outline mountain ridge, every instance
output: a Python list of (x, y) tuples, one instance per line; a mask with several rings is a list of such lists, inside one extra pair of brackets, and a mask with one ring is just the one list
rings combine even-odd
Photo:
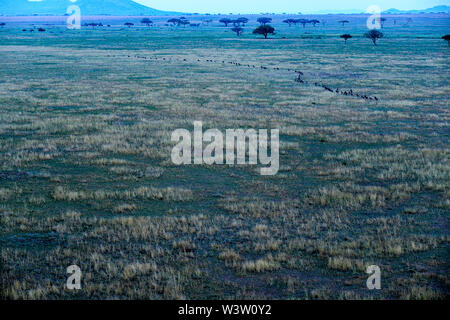
[[(0, 16), (21, 16), (44, 15), (66, 15), (67, 9), (70, 5), (76, 5), (80, 7), (82, 15), (98, 15), (121, 16), (162, 16), (184, 14), (180, 12), (171, 12), (154, 9), (130, 0), (78, 0), (74, 3), (68, 0), (36, 0), (32, 1), (24, 0), (1, 0), (0, 5)], [(392, 8), (382, 12), (384, 14), (406, 14), (450, 12), (450, 6), (442, 5), (420, 10), (401, 10)], [(359, 14), (364, 13), (359, 10), (328, 10), (326, 11), (319, 11), (308, 14)]]
[[(394, 8), (389, 9), (381, 12), (383, 14), (408, 14), (431, 13), (439, 13), (441, 12), (450, 13), (450, 6), (441, 5), (439, 6), (433, 6), (435, 7), (419, 10), (402, 10)], [(341, 10), (325, 10), (310, 12), (306, 13), (310, 15), (313, 14), (325, 14), (323, 15), (330, 14), (362, 14), (366, 13), (357, 9), (343, 9)]]
[(446, 12), (446, 13), (450, 12), (450, 6), (442, 5), (438, 6), (434, 6), (434, 7), (421, 10), (401, 10), (393, 8), (390, 9), (383, 12), (383, 13), (392, 14), (408, 14), (427, 13), (433, 13)]

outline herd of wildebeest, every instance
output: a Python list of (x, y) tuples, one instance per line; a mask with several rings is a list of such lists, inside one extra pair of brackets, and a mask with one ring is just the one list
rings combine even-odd
[[(222, 65), (226, 63), (239, 67), (243, 66), (251, 68), (257, 68), (263, 70), (270, 70), (296, 72), (295, 82), (303, 84), (309, 84), (309, 82), (303, 78), (304, 74), (300, 71), (287, 68), (259, 66), (230, 61), (230, 62), (222, 61)], [(357, 93), (352, 90), (341, 90), (338, 88), (334, 89), (322, 83), (314, 82), (314, 86), (323, 88), (326, 91), (346, 96), (350, 96), (367, 100), (378, 101), (378, 97), (365, 95)], [(232, 26), (231, 30), (239, 36), (244, 32), (244, 27), (248, 24), (250, 20), (244, 17), (240, 17), (236, 19), (224, 18), (217, 21), (227, 27)], [(275, 34), (275, 28), (270, 25), (272, 18), (266, 17), (261, 17), (256, 20), (259, 24), (257, 28), (253, 30), (253, 34), (263, 35), (266, 40), (269, 35)], [(214, 22), (210, 19), (203, 20), (201, 23), (192, 23), (184, 16), (179, 18), (169, 18), (163, 26), (182, 27), (189, 26), (194, 27), (198, 27), (202, 24), (208, 25)], [(300, 19), (290, 18), (282, 21), (289, 26), (296, 25), (302, 25), (304, 29), (309, 23), (314, 27), (322, 22), (316, 19)], [(376, 47), (377, 40), (385, 36), (381, 31), (374, 29), (364, 34), (365, 37), (371, 40)], [(154, 22), (148, 18), (141, 18), (140, 23), (149, 27), (154, 25)], [(105, 27), (103, 23), (90, 22), (82, 25), (85, 27)], [(34, 26), (33, 28), (21, 30), (24, 32), (28, 31), (33, 33), (36, 29), (39, 32), (45, 32), (46, 29)], [(166, 58), (150, 57), (136, 56), (135, 58), (160, 60), (166, 60)], [(349, 34), (343, 34), (339, 37), (344, 39), (346, 44), (348, 39), (354, 38)], [(130, 22), (125, 22), (124, 26), (128, 28), (135, 26), (135, 24)], [(341, 20), (336, 23), (344, 25), (351, 22), (347, 20)], [(442, 37), (450, 45), (450, 35), (446, 35)], [(380, 18), (380, 24), (383, 28), (386, 18)], [(206, 59), (205, 62), (217, 62), (219, 61)], [(1, 29), (7, 25), (2, 22), (0, 25)], [(187, 62), (187, 59), (183, 59), (183, 62)], [(196, 62), (202, 62), (198, 58)], [(111, 27), (109, 23), (106, 27)]]

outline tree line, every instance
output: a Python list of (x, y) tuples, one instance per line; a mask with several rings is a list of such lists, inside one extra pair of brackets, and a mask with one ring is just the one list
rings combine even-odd
[[(261, 25), (252, 31), (252, 34), (263, 35), (266, 40), (270, 34), (275, 34), (275, 28), (268, 24), (272, 22), (272, 18), (266, 17), (261, 17), (256, 20)], [(242, 17), (235, 19), (223, 18), (218, 21), (226, 26), (233, 25), (232, 31), (235, 32), (239, 37), (244, 31), (243, 27), (249, 22), (249, 18)], [(300, 24), (304, 27), (308, 24), (312, 24), (314, 27), (321, 22), (315, 19), (310, 20), (306, 19), (298, 19), (290, 18), (282, 21), (290, 26)], [(196, 27), (200, 27), (200, 23), (192, 23), (184, 17), (172, 18), (167, 21), (168, 24), (172, 24), (174, 26), (184, 26), (188, 25)], [(383, 33), (374, 29), (364, 34), (365, 37), (371, 40), (376, 47), (378, 40), (384, 37)], [(140, 20), (141, 24), (149, 26), (153, 26), (153, 21), (148, 18), (144, 18)], [(103, 23), (96, 23), (92, 22), (90, 23), (85, 23), (84, 26), (97, 27), (103, 27)], [(346, 45), (349, 39), (353, 38), (353, 36), (349, 34), (344, 34), (339, 37), (345, 40)], [(441, 38), (446, 41), (450, 47), (450, 35), (446, 34)], [(344, 26), (351, 21), (346, 20), (337, 21)], [(130, 28), (135, 24), (127, 21), (124, 25)], [(381, 18), (380, 20), (382, 29), (387, 18)], [(6, 27), (6, 23), (0, 21), (0, 28)], [(202, 22), (208, 24), (214, 21), (210, 19)], [(42, 28), (38, 28), (40, 32), (45, 32), (46, 30)], [(397, 24), (395, 20), (393, 24)], [(25, 28), (23, 31), (27, 31)]]

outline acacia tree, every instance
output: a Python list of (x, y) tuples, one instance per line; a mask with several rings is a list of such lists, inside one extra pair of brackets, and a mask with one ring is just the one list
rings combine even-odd
[(441, 38), (446, 41), (447, 41), (449, 47), (450, 45), (450, 35), (446, 35)]
[(384, 28), (384, 24), (387, 20), (387, 19), (383, 17), (384, 18), (380, 18), (381, 29), (382, 28)]
[(384, 36), (382, 32), (379, 31), (374, 29), (375, 30), (371, 30), (365, 34), (365, 37), (371, 39), (373, 42), (375, 46), (378, 39), (382, 38)]
[(134, 24), (129, 22), (127, 22), (123, 25), (128, 26), (129, 29), (131, 26), (134, 26)]
[(306, 19), (298, 19), (297, 22), (301, 24), (302, 24), (303, 28), (307, 27), (306, 26), (306, 24), (310, 23), (310, 21)]
[(2, 27), (3, 28), (6, 24), (2, 22), (1, 24), (0, 22), (0, 27)]
[(248, 23), (249, 19), (244, 17), (240, 17), (242, 18), (239, 18), (233, 21), (233, 22), (235, 25), (236, 26), (240, 26), (242, 23), (242, 27), (243, 26)]
[(316, 24), (320, 23), (320, 21), (315, 19), (308, 21), (313, 24), (314, 28), (316, 25)]
[(345, 26), (345, 23), (349, 23), (349, 21), (347, 20), (342, 20), (338, 22), (342, 24), (342, 26)]
[(240, 36), (243, 32), (245, 30), (241, 27), (233, 27), (235, 28), (230, 29), (238, 35), (236, 36)]
[(353, 37), (349, 34), (344, 34), (339, 37), (342, 38), (345, 40), (345, 44), (347, 44), (347, 40)]
[(283, 21), (285, 23), (289, 25), (289, 27), (291, 27), (293, 23), (295, 25), (297, 23), (296, 19), (289, 18), (291, 19), (287, 19)]
[(175, 26), (176, 25), (178, 26), (180, 23), (180, 19), (174, 18), (169, 19), (167, 22), (170, 23)]
[(266, 25), (271, 22), (272, 22), (272, 18), (264, 17), (260, 17), (262, 18), (258, 18), (257, 21), (259, 23), (262, 25)]
[(180, 25), (182, 25), (184, 27), (189, 24), (190, 24), (189, 20), (188, 20), (184, 18), (180, 18), (179, 26)]
[(153, 21), (148, 18), (143, 18), (141, 21), (141, 23), (146, 25), (149, 26), (154, 23), (153, 22)]
[(228, 27), (228, 24), (232, 23), (234, 21), (228, 18), (224, 18), (218, 21), (221, 23), (224, 23), (225, 27)]
[(264, 35), (264, 36), (266, 40), (269, 34), (274, 34), (275, 29), (272, 26), (268, 25), (261, 25), (253, 31), (253, 34), (257, 34)]

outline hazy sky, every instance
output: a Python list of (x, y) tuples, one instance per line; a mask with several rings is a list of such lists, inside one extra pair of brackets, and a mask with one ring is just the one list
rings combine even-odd
[(378, 5), (383, 11), (391, 8), (404, 9), (423, 9), (439, 5), (450, 5), (450, 0), (275, 0), (178, 0), (133, 0), (136, 2), (144, 4), (156, 9), (173, 11), (207, 13), (251, 13), (270, 12), (281, 13), (285, 12), (292, 13), (296, 13), (300, 12), (305, 13), (317, 11), (327, 10), (336, 11), (334, 10), (357, 9), (363, 11), (371, 5)]

